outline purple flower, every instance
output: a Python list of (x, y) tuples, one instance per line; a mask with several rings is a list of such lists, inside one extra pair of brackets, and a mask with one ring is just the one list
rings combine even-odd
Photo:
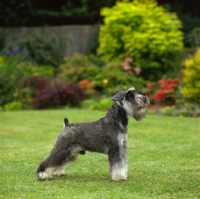
[(20, 46), (17, 45), (13, 46), (12, 51), (14, 53), (18, 53), (19, 49), (19, 47)]
[(6, 55), (11, 55), (13, 53), (8, 49), (6, 49), (5, 52)]

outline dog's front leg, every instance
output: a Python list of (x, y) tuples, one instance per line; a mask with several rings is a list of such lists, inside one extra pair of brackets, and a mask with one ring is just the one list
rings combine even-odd
[(120, 148), (114, 148), (110, 150), (108, 155), (109, 155), (110, 172), (111, 174), (112, 180), (118, 181), (123, 180), (127, 180), (128, 175), (127, 174), (128, 170), (128, 166), (127, 164), (125, 148), (124, 147), (122, 148), (118, 147)]

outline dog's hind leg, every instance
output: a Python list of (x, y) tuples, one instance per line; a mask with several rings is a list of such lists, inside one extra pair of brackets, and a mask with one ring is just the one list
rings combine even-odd
[(75, 160), (82, 149), (81, 147), (76, 146), (61, 148), (62, 144), (60, 145), (57, 143), (56, 143), (49, 156), (44, 159), (40, 164), (37, 169), (37, 175), (39, 180), (48, 180), (52, 179), (53, 175), (61, 176), (65, 174), (65, 168), (69, 162), (70, 162)]
[(47, 180), (52, 179), (53, 174), (56, 170), (58, 168), (64, 167), (62, 166), (65, 165), (67, 161), (67, 159), (70, 155), (70, 150), (68, 149), (55, 149), (55, 148), (51, 151), (50, 155), (45, 158), (40, 164), (37, 169), (37, 175), (39, 180)]
[(82, 153), (81, 148), (79, 148), (78, 146), (74, 146), (69, 149), (70, 153), (71, 154), (67, 154), (67, 157), (65, 162), (59, 166), (58, 165), (53, 173), (53, 175), (58, 176), (66, 175), (65, 174), (65, 169), (69, 163), (75, 160), (76, 160), (76, 157), (77, 159), (79, 152), (80, 154)]

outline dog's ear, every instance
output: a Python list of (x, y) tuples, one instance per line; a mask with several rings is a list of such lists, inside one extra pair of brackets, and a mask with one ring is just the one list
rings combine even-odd
[(126, 91), (123, 91), (116, 93), (112, 98), (113, 101), (123, 101), (124, 100), (126, 95)]
[(135, 88), (131, 88), (126, 91), (122, 91), (115, 94), (112, 98), (113, 101), (123, 101), (126, 97), (127, 94), (128, 96), (128, 93), (131, 93), (135, 91)]

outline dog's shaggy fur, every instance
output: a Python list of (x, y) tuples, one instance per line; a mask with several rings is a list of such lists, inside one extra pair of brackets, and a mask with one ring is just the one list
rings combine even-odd
[(79, 154), (85, 154), (85, 151), (97, 152), (102, 153), (108, 155), (109, 164), (112, 180), (127, 180), (127, 173), (128, 169), (126, 156), (127, 134), (128, 117), (131, 116), (137, 120), (140, 120), (145, 117), (149, 103), (149, 99), (144, 93), (140, 92), (136, 92), (134, 88), (127, 89), (129, 90), (118, 92), (112, 97), (113, 103), (107, 113), (105, 117), (98, 120), (99, 121), (84, 123), (70, 124), (66, 118), (64, 120), (64, 128), (58, 136), (55, 144), (49, 156), (46, 157), (40, 164), (37, 169), (37, 175), (39, 180), (47, 180), (52, 179), (52, 176), (55, 175), (60, 176), (65, 174), (65, 168), (68, 163), (75, 160)]

